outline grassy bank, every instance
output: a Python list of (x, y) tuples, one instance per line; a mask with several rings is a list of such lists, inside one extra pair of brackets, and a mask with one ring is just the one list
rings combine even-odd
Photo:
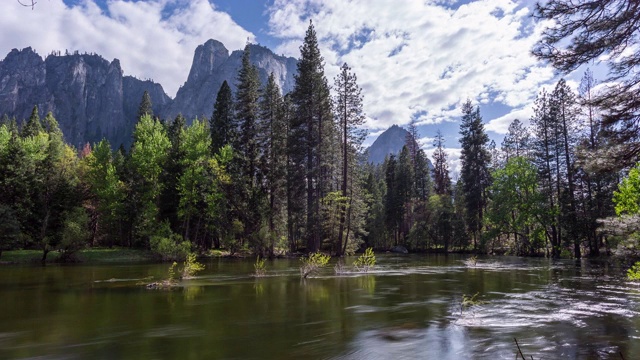
[[(75, 254), (77, 261), (81, 263), (97, 264), (104, 263), (148, 262), (157, 260), (150, 251), (146, 250), (123, 248), (89, 248), (91, 249), (82, 250)], [(13, 250), (11, 251), (3, 251), (0, 260), (0, 264), (16, 264), (39, 263), (42, 257), (42, 251), (36, 250)], [(60, 253), (53, 251), (47, 255), (47, 262), (57, 262)]]

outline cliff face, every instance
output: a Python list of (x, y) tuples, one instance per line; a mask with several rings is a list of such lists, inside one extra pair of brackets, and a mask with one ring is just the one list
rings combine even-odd
[[(220, 41), (210, 40), (196, 49), (189, 76), (173, 101), (164, 91), (161, 85), (150, 81), (143, 81), (131, 76), (124, 76), (118, 59), (108, 62), (99, 55), (87, 54), (51, 54), (44, 60), (29, 47), (22, 50), (13, 49), (0, 64), (0, 115), (5, 114), (20, 121), (29, 117), (34, 105), (38, 106), (42, 117), (51, 110), (58, 121), (67, 141), (78, 147), (87, 142), (93, 143), (107, 137), (114, 148), (122, 144), (128, 146), (131, 142), (131, 136), (136, 120), (138, 108), (145, 90), (150, 94), (155, 115), (165, 119), (171, 119), (181, 112), (190, 122), (195, 116), (209, 118), (213, 111), (213, 105), (220, 86), (226, 80), (235, 92), (237, 72), (241, 65), (242, 51), (229, 52)], [(261, 81), (265, 84), (269, 75), (273, 71), (283, 93), (293, 90), (294, 75), (297, 70), (295, 59), (278, 56), (268, 49), (258, 45), (250, 45), (250, 59), (258, 68)]]
[[(215, 40), (210, 40), (196, 49), (190, 73), (186, 82), (178, 91), (172, 104), (162, 112), (165, 118), (172, 118), (181, 112), (189, 121), (197, 116), (210, 118), (213, 112), (213, 106), (219, 89), (223, 82), (227, 81), (234, 93), (236, 89), (237, 73), (241, 66), (243, 51), (235, 51), (230, 54), (223, 44)], [(283, 93), (288, 93), (293, 89), (294, 81), (294, 75), (297, 70), (297, 61), (293, 58), (288, 58), (275, 55), (270, 49), (257, 45), (250, 45), (250, 61), (257, 66), (262, 84), (266, 84), (269, 74), (273, 73)]]
[(393, 125), (382, 133), (378, 137), (368, 149), (368, 162), (376, 164), (380, 164), (384, 162), (385, 157), (391, 154), (398, 155), (402, 149), (406, 142), (406, 138), (408, 134), (408, 131), (397, 125)]

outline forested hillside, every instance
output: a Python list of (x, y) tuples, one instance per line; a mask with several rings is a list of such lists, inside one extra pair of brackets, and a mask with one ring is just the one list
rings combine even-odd
[[(635, 246), (635, 237), (621, 236), (619, 224), (639, 212), (638, 166), (627, 173), (637, 159), (637, 112), (633, 102), (611, 105), (616, 96), (630, 96), (637, 100), (637, 85), (626, 93), (598, 93), (592, 73), (587, 70), (576, 94), (562, 78), (549, 92), (541, 88), (528, 126), (516, 119), (499, 147), (488, 141), (479, 107), (468, 100), (461, 107), (460, 139), (462, 168), (457, 182), (451, 182), (442, 133), (436, 133), (432, 160), (417, 144), (419, 133), (412, 122), (399, 155), (388, 155), (380, 165), (367, 162), (363, 151), (365, 108), (355, 72), (345, 63), (331, 83), (327, 80), (315, 30), (311, 23), (304, 38), (291, 92), (283, 96), (273, 72), (265, 82), (251, 59), (252, 46), (246, 45), (234, 83), (222, 82), (209, 117), (160, 119), (147, 92), (143, 93), (130, 148), (115, 147), (105, 139), (77, 149), (64, 141), (64, 134), (51, 111), (41, 120), (37, 105), (24, 123), (4, 117), (0, 126), (0, 249), (41, 248), (44, 262), (48, 252), (56, 249), (69, 254), (81, 247), (98, 245), (148, 248), (169, 258), (179, 258), (192, 249), (204, 251), (215, 247), (269, 256), (287, 253), (325, 251), (339, 256), (369, 247), (381, 250), (403, 247), (411, 251), (474, 251), (483, 253), (559, 257), (595, 256), (615, 249), (618, 243)], [(572, 68), (560, 59), (540, 45), (539, 56)], [(539, 10), (541, 17), (554, 17), (553, 4)], [(543, 42), (553, 43), (561, 40), (549, 36)]]

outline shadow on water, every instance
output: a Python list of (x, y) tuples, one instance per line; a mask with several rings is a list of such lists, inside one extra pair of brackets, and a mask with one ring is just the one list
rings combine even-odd
[[(605, 262), (583, 261), (579, 262), (501, 257), (479, 258), (475, 266), (466, 266), (464, 257), (439, 255), (419, 256), (378, 255), (378, 265), (369, 273), (359, 273), (348, 269), (338, 277), (330, 265), (314, 278), (300, 279), (297, 258), (268, 261), (266, 277), (254, 278), (252, 260), (212, 259), (201, 275), (172, 290), (149, 290), (139, 284), (166, 276), (167, 265), (13, 267), (5, 267), (0, 274), (3, 310), (0, 314), (0, 358), (40, 358), (44, 359), (117, 358), (147, 359), (152, 358), (275, 359), (317, 358), (344, 359), (514, 359), (517, 350), (512, 338), (517, 338), (524, 353), (537, 359), (586, 359), (611, 358), (622, 351), (626, 359), (640, 358), (640, 287), (624, 281), (621, 270)], [(478, 301), (461, 306), (462, 297), (477, 294)]]

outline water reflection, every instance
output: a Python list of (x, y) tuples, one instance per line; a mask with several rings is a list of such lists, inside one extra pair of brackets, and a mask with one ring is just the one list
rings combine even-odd
[[(622, 352), (626, 359), (640, 358), (640, 287), (623, 281), (621, 269), (604, 262), (549, 261), (544, 259), (480, 258), (475, 266), (467, 267), (460, 256), (392, 256), (379, 255), (376, 269), (366, 274), (351, 272), (336, 277), (331, 266), (314, 278), (300, 280), (297, 259), (268, 261), (268, 277), (254, 278), (252, 261), (217, 259), (211, 261), (202, 275), (173, 290), (149, 290), (139, 284), (150, 277), (161, 280), (166, 274), (166, 265), (5, 267), (0, 272), (0, 282), (3, 310), (0, 314), (0, 358), (121, 358), (142, 359), (157, 358), (266, 359), (326, 358), (341, 359), (465, 359), (469, 358), (514, 359), (516, 348), (512, 338), (517, 338), (524, 353), (535, 358), (608, 358)], [(485, 302), (460, 310), (460, 297), (476, 293)]]

